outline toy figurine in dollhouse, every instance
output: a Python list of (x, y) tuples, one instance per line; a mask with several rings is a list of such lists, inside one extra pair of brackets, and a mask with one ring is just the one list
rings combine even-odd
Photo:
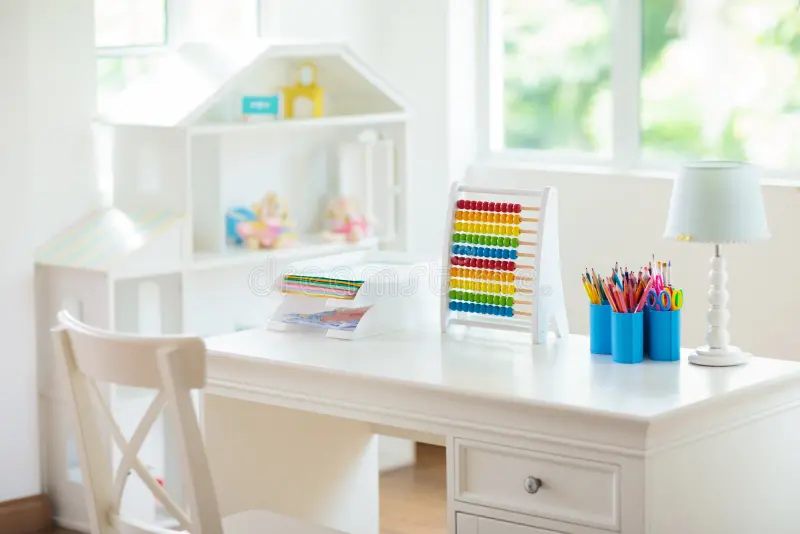
[(252, 209), (241, 207), (231, 209), (227, 215), (227, 231), (229, 242), (240, 245), (245, 245), (248, 249), (281, 248), (290, 245), (294, 240), (294, 223), (290, 218), (286, 204), (275, 193), (271, 192), (265, 195), (260, 202), (255, 204)]
[(324, 234), (325, 238), (330, 241), (337, 241), (358, 242), (371, 234), (371, 224), (368, 218), (359, 208), (358, 203), (355, 199), (347, 197), (340, 197), (332, 200), (329, 204), (325, 214), (325, 219), (327, 228)]

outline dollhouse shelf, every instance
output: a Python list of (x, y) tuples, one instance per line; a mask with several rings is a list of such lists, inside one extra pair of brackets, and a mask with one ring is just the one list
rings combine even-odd
[(318, 118), (295, 119), (254, 122), (214, 123), (198, 125), (190, 128), (189, 132), (193, 135), (205, 135), (240, 132), (252, 132), (290, 128), (334, 127), (345, 126), (363, 126), (381, 124), (401, 123), (408, 119), (405, 112), (390, 112), (387, 113), (343, 115)]
[(323, 256), (328, 256), (360, 251), (370, 250), (376, 248), (379, 242), (378, 238), (367, 238), (357, 243), (328, 243), (300, 242), (296, 246), (289, 248), (253, 251), (241, 248), (230, 248), (224, 252), (218, 253), (209, 253), (199, 252), (195, 254), (191, 269), (200, 270), (241, 266), (258, 265), (270, 260), (293, 261)]

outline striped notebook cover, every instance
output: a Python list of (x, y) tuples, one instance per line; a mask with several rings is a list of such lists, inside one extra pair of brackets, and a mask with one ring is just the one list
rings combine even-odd
[(325, 298), (333, 298), (345, 300), (353, 300), (363, 283), (363, 281), (357, 281), (320, 277), (293, 275), (287, 275), (282, 278), (281, 292), (287, 294), (298, 294), (312, 297)]

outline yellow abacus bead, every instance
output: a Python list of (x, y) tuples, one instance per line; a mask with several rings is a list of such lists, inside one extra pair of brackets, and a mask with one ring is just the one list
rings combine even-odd
[(511, 235), (515, 236), (519, 236), (520, 234), (520, 228), (515, 226), (510, 228), (512, 229), (512, 231)]
[(509, 285), (509, 294), (515, 294), (516, 290), (515, 286), (513, 285)]
[(487, 283), (484, 282), (479, 284), (479, 290), (483, 292), (485, 292), (488, 290), (487, 287)]
[(502, 289), (502, 288), (501, 284), (497, 283), (496, 283), (492, 285), (492, 292), (498, 294), (496, 293), (501, 293)]

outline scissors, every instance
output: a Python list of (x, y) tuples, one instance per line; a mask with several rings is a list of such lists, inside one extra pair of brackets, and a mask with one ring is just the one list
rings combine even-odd
[(682, 289), (674, 289), (670, 286), (666, 286), (658, 293), (655, 289), (650, 289), (646, 300), (646, 304), (649, 308), (661, 311), (673, 311), (680, 310), (683, 305), (683, 293)]

